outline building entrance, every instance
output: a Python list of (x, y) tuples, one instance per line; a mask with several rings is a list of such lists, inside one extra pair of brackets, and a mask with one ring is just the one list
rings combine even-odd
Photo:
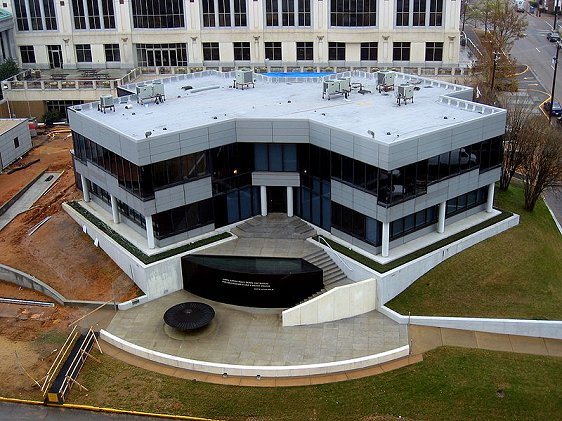
[(267, 188), (268, 210), (267, 208), (268, 213), (287, 213), (287, 187), (271, 187), (271, 186)]

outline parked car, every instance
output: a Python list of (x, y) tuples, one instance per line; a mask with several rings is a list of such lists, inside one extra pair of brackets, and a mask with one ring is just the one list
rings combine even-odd
[(547, 35), (547, 39), (551, 42), (556, 42), (561, 40), (560, 36), (558, 32), (549, 32)]
[[(562, 116), (562, 108), (561, 104), (557, 101), (554, 101), (552, 111), (552, 115), (556, 117), (558, 117)], [(544, 104), (544, 110), (548, 113), (550, 113), (550, 109), (551, 105), (550, 101)]]

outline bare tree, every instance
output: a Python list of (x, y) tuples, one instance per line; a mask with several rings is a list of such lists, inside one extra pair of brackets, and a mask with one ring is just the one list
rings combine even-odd
[(511, 49), (515, 41), (523, 37), (528, 24), (526, 17), (522, 14), (518, 13), (511, 0), (492, 0), (492, 9), (490, 17), (490, 23), (492, 27), (489, 33), (492, 44), (497, 51), (502, 51), (507, 54)]
[(544, 118), (537, 116), (528, 120), (521, 131), (521, 136), (525, 139), (521, 141), (519, 151), (522, 155), (521, 170), (524, 181), (524, 191), (525, 201), (524, 208), (530, 211), (534, 209), (537, 201), (545, 189), (550, 188), (560, 189), (562, 185), (562, 135), (553, 127), (545, 122)]
[(501, 99), (502, 106), (507, 109), (506, 131), (503, 137), (504, 152), (503, 156), (499, 186), (500, 190), (507, 190), (514, 175), (521, 165), (523, 160), (523, 156), (520, 152), (521, 148), (521, 143), (525, 141), (523, 128), (528, 122), (532, 115), (534, 109), (534, 105), (527, 95), (523, 95), (518, 92), (503, 95)]

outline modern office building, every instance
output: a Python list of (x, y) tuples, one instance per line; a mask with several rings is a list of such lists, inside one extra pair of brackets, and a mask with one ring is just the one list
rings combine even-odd
[(178, 67), (228, 70), (242, 66), (280, 70), (317, 69), (328, 67), (344, 70), (392, 67), (401, 68), (428, 69), (427, 74), (434, 74), (441, 68), (450, 69), (459, 64), (459, 26), (460, 0), (290, 0), (131, 0), (12, 0), (1, 5), (13, 14), (15, 20), (17, 55), (24, 68), (47, 69), (163, 67)]
[[(492, 211), (494, 184), (500, 177), (501, 137), (505, 130), (505, 110), (472, 102), (472, 88), (392, 72), (394, 87), (379, 84), (381, 75), (354, 71), (331, 76), (323, 82), (318, 78), (273, 78), (253, 73), (252, 83), (234, 88), (235, 73), (207, 71), (124, 87), (145, 97), (146, 90), (165, 93), (142, 100), (136, 95), (117, 98), (114, 108), (110, 99), (69, 108), (69, 119), (74, 139), (74, 163), (78, 187), (82, 189), (85, 201), (95, 201), (112, 219), (116, 232), (122, 223), (145, 238), (147, 249), (169, 246), (261, 214), (279, 212), (298, 217), (371, 254), (389, 256), (392, 248), (428, 233), (446, 231), (449, 224), (479, 212)], [(351, 88), (349, 94), (342, 95), (343, 89), (330, 91), (338, 83)]]

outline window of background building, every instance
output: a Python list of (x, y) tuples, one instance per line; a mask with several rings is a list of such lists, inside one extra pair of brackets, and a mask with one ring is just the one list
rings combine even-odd
[(133, 28), (180, 28), (184, 27), (184, 15), (183, 0), (131, 0), (133, 23)]
[(13, 0), (13, 7), (15, 12), (17, 28), (19, 31), (40, 30), (57, 30), (56, 14), (55, 13), (54, 0)]
[(77, 62), (81, 63), (88, 62), (92, 62), (91, 45), (89, 44), (76, 44), (75, 46), (76, 50), (76, 54)]
[(136, 44), (137, 58), (137, 64), (140, 66), (185, 66), (188, 64), (187, 45), (184, 43), (175, 43), (173, 44)]
[(205, 43), (202, 43), (203, 53), (203, 60), (206, 61), (219, 61), (220, 59), (219, 47), (219, 43), (215, 42), (209, 42)]
[(443, 0), (429, 0), (430, 2), (429, 26), (442, 26), (443, 3)]
[(331, 0), (330, 7), (330, 25), (333, 26), (353, 27), (372, 26), (376, 26), (376, 0), (349, 0), (345, 1), (337, 0)]
[(410, 0), (396, 0), (396, 26), (409, 26), (409, 11)]
[(17, 148), (19, 147), (19, 139), (20, 138), (16, 137), (14, 139), (14, 147)]
[(233, 43), (234, 53), (234, 60), (247, 61), (251, 60), (250, 59), (250, 43), (248, 42), (235, 42)]
[(228, 27), (233, 26), (238, 27), (243, 26), (247, 26), (246, 0), (202, 0), (202, 9), (203, 27)]
[(442, 61), (443, 53), (443, 43), (441, 42), (427, 42), (426, 45), (425, 56), (425, 60), (428, 61)]
[(298, 42), (296, 43), (297, 55), (297, 60), (304, 61), (308, 60), (312, 61), (314, 59), (314, 55), (313, 42)]
[(426, 0), (413, 0), (413, 15), (412, 26), (426, 26)]
[(311, 26), (310, 0), (265, 0), (266, 26), (281, 26), (285, 27), (290, 26)]
[(72, 0), (72, 10), (74, 18), (74, 29), (115, 29), (115, 16), (113, 2), (112, 0)]
[(265, 42), (265, 58), (269, 60), (282, 60), (282, 51), (281, 42)]
[(32, 46), (20, 46), (21, 59), (23, 64), (37, 63), (36, 62), (34, 51), (34, 47)]
[(105, 56), (107, 62), (119, 62), (120, 60), (120, 53), (119, 44), (104, 44)]
[(368, 61), (377, 61), (378, 59), (378, 43), (376, 42), (368, 42), (364, 43), (361, 43), (361, 60)]
[(410, 59), (410, 43), (408, 42), (397, 42), (393, 43), (393, 60), (396, 61), (409, 61)]
[(345, 43), (334, 42), (330, 42), (328, 48), (329, 56), (329, 60), (332, 60), (345, 61)]

